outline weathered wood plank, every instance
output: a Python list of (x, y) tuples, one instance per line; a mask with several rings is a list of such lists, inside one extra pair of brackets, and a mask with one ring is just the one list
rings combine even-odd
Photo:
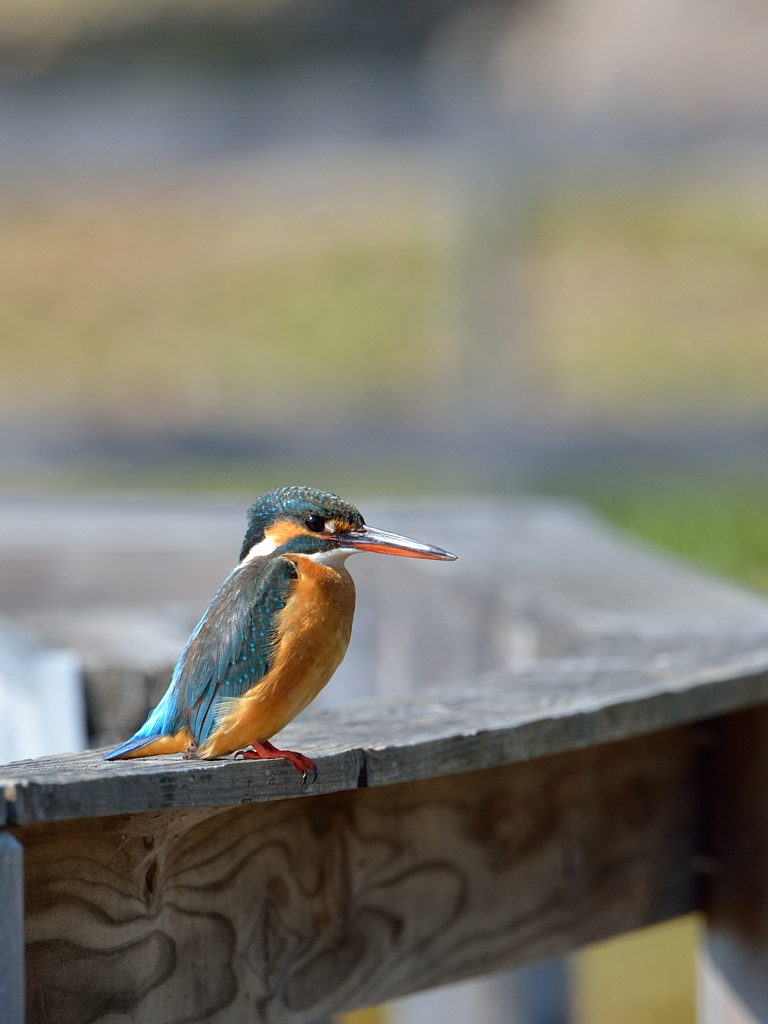
[(17, 839), (6, 831), (0, 829), (0, 1024), (24, 1024), (25, 987), (24, 982), (24, 850)]
[(303, 788), (298, 774), (285, 762), (245, 762), (228, 759), (208, 763), (183, 761), (180, 756), (112, 763), (103, 761), (98, 752), (45, 758), (3, 766), (0, 770), (0, 820), (17, 823), (179, 808), (212, 807), (319, 794), (453, 774), (501, 765), (617, 740), (712, 717), (768, 701), (768, 651), (748, 659), (732, 657), (706, 670), (700, 664), (695, 671), (667, 662), (639, 671), (597, 670), (489, 678), (458, 693), (445, 689), (395, 702), (363, 702), (343, 708), (317, 710), (281, 734), (286, 746), (306, 751), (318, 764), (318, 781)]
[(491, 770), (295, 801), (210, 810), (136, 815), (27, 826), (19, 830), (27, 856), (28, 1024), (89, 1024), (116, 1016), (136, 1024), (179, 1024), (190, 1021), (298, 1024), (413, 991), (549, 956), (609, 935), (689, 911), (695, 903), (698, 729), (690, 727)]
[[(160, 810), (226, 806), (351, 789), (358, 786), (362, 772), (359, 751), (352, 750), (317, 760), (323, 779), (304, 788), (296, 770), (286, 762), (236, 762), (232, 758), (191, 764), (175, 757), (144, 759), (109, 770), (99, 754), (72, 755), (70, 762), (62, 758), (41, 759), (3, 767), (0, 781), (3, 791), (5, 823), (12, 824)], [(49, 760), (57, 767), (49, 776), (45, 770)], [(75, 771), (59, 770), (68, 763), (74, 764)]]

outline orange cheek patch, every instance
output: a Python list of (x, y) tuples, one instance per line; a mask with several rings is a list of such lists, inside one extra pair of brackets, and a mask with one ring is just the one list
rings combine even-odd
[(280, 547), (286, 543), (294, 537), (313, 534), (302, 525), (289, 520), (281, 520), (274, 523), (265, 533), (265, 537), (274, 542), (277, 547)]

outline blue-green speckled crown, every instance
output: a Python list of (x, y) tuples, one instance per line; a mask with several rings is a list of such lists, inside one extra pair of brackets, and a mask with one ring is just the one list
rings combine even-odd
[(336, 495), (307, 487), (293, 486), (276, 489), (260, 496), (248, 512), (248, 526), (240, 554), (241, 561), (252, 547), (264, 539), (266, 529), (273, 523), (282, 519), (290, 519), (300, 522), (309, 514), (316, 514), (328, 519), (335, 519), (348, 522), (353, 529), (360, 529), (364, 524), (364, 520), (360, 512), (352, 505)]

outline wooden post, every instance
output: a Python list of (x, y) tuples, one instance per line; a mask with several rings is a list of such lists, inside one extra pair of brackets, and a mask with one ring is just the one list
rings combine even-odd
[(707, 799), (704, 864), (707, 878), (704, 902), (707, 918), (707, 930), (700, 971), (700, 1016), (703, 1024), (768, 1024), (768, 707), (764, 706), (725, 717), (716, 724)]
[(0, 1024), (24, 1024), (24, 917), (23, 894), (23, 846), (9, 833), (0, 829)]

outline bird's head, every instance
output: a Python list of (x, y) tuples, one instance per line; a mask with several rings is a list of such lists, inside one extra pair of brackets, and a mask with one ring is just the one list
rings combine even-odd
[(278, 550), (307, 556), (316, 561), (332, 564), (342, 563), (348, 555), (358, 551), (366, 551), (426, 559), (455, 560), (456, 556), (442, 549), (402, 536), (368, 527), (357, 508), (335, 495), (306, 487), (286, 487), (271, 491), (261, 496), (248, 511), (248, 526), (239, 559), (270, 554)]

